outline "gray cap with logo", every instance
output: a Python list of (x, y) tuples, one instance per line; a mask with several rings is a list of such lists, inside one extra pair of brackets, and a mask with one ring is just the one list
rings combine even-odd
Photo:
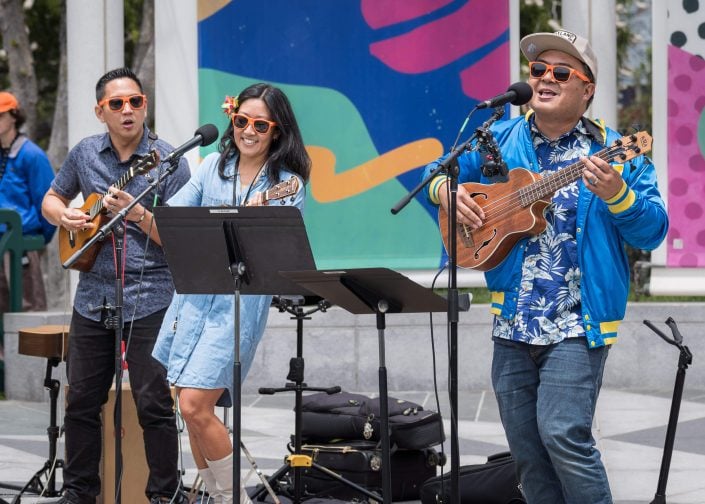
[(562, 30), (551, 33), (544, 32), (527, 35), (520, 42), (521, 51), (529, 61), (535, 61), (538, 56), (542, 53), (549, 50), (555, 50), (563, 52), (575, 57), (587, 65), (596, 80), (597, 76), (597, 58), (592, 49), (587, 39), (568, 31)]

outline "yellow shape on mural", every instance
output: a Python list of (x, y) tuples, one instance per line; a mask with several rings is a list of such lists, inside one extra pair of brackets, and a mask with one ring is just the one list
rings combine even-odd
[(365, 192), (399, 175), (435, 160), (443, 154), (443, 148), (441, 142), (433, 138), (428, 138), (415, 141), (392, 150), (362, 164), (340, 173), (335, 172), (336, 157), (332, 151), (324, 147), (316, 146), (307, 146), (307, 150), (312, 160), (312, 167), (310, 181), (311, 196), (317, 201), (323, 203), (328, 203), (348, 198)]

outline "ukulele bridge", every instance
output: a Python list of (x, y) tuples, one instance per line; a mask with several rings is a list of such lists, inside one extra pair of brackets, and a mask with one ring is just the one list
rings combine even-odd
[(474, 241), (472, 237), (472, 232), (470, 228), (465, 224), (461, 224), (460, 230), (459, 234), (461, 241), (466, 248), (474, 247)]

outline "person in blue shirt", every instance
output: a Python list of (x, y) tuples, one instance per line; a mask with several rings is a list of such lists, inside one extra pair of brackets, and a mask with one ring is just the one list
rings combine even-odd
[[(212, 295), (176, 294), (166, 314), (152, 355), (167, 368), (167, 379), (176, 386), (179, 408), (188, 428), (191, 448), (198, 471), (211, 497), (225, 504), (233, 502), (233, 447), (226, 427), (215, 413), (215, 406), (231, 406), (233, 397), (234, 325), (234, 295)], [(238, 206), (267, 204), (263, 196), (266, 190), (280, 183), (297, 179), (299, 191), (271, 204), (291, 205), (303, 210), (305, 198), (304, 184), (308, 180), (311, 162), (288, 98), (280, 89), (265, 83), (257, 83), (246, 88), (235, 98), (228, 97), (223, 107), (229, 119), (229, 125), (220, 140), (218, 151), (207, 156), (184, 187), (166, 203), (170, 206)], [(249, 370), (258, 344), (264, 332), (272, 296), (266, 295), (245, 295), (241, 298), (240, 349), (243, 380)], [(241, 487), (240, 503), (249, 500)]]
[[(41, 214), (41, 205), (43, 197), (54, 178), (54, 171), (44, 151), (20, 131), (27, 119), (16, 97), (11, 92), (1, 91), (0, 96), (0, 208), (14, 210), (20, 215), (23, 235), (43, 235), (45, 245), (50, 242), (57, 228), (47, 221)], [(40, 261), (40, 251), (33, 250), (25, 253), (23, 257), (23, 310), (38, 311), (46, 310), (47, 303)], [(9, 294), (7, 278), (1, 257), (0, 260), (0, 314), (9, 310)], [(0, 225), (0, 238), (5, 231), (5, 225)]]
[[(617, 340), (618, 327), (625, 313), (630, 282), (626, 245), (645, 250), (655, 249), (665, 238), (669, 224), (665, 206), (658, 190), (654, 166), (644, 154), (613, 165), (595, 154), (621, 137), (602, 122), (584, 116), (596, 90), (597, 58), (586, 38), (565, 31), (527, 35), (519, 44), (530, 65), (529, 83), (533, 93), (526, 116), (496, 123), (490, 128), (510, 171), (519, 167), (546, 177), (569, 166), (580, 168), (573, 177), (558, 174), (556, 187), (544, 211), (546, 226), (540, 233), (520, 239), (501, 261), (484, 274), (492, 295), (493, 341), (492, 381), (502, 422), (528, 504), (609, 504), (612, 498), (607, 475), (591, 430), (608, 350)], [(458, 187), (456, 221), (471, 233), (499, 218), (497, 213), (512, 206), (507, 200), (478, 203), (464, 186)], [(459, 182), (492, 182), (482, 171), (482, 158), (475, 150), (459, 156)], [(429, 199), (448, 211), (449, 200), (447, 176), (439, 174), (429, 183)], [(427, 174), (441, 161), (428, 165)]]
[[(130, 384), (143, 434), (146, 459), (149, 470), (145, 494), (151, 504), (166, 502), (181, 504), (185, 498), (180, 491), (181, 480), (178, 468), (178, 436), (173, 400), (164, 369), (150, 356), (160, 327), (174, 290), (173, 280), (153, 222), (152, 206), (170, 198), (188, 181), (190, 172), (187, 161), (182, 158), (174, 171), (130, 209), (121, 225), (123, 229), (123, 290), (122, 294), (123, 334)], [(115, 184), (155, 152), (162, 158), (174, 149), (146, 126), (147, 99), (140, 80), (131, 69), (123, 67), (111, 70), (99, 78), (96, 84), (94, 114), (108, 131), (86, 137), (71, 149), (43, 201), (42, 210), (49, 221), (69, 232), (96, 228), (98, 218), (93, 219), (83, 210), (69, 205), (78, 194), (86, 200), (94, 194), (110, 218), (127, 207), (151, 182), (144, 176), (135, 176), (120, 190)], [(115, 255), (112, 232), (103, 242), (92, 265), (81, 271), (75, 294), (70, 328), (67, 361), (68, 388), (64, 423), (66, 450), (62, 504), (94, 504), (101, 490), (99, 467), (101, 456), (101, 407), (107, 402), (112, 380), (115, 376), (115, 330), (112, 322), (117, 304)], [(155, 177), (163, 167), (154, 166)]]

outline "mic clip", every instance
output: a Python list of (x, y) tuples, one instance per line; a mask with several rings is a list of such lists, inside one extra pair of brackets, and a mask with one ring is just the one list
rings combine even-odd
[(504, 115), (504, 107), (496, 107), (493, 114), (481, 127), (477, 128), (476, 133), (477, 142), (476, 147), (479, 154), (482, 160), (482, 172), (485, 177), (493, 181), (505, 181), (508, 173), (507, 165), (503, 160), (499, 147), (489, 127), (493, 123)]

